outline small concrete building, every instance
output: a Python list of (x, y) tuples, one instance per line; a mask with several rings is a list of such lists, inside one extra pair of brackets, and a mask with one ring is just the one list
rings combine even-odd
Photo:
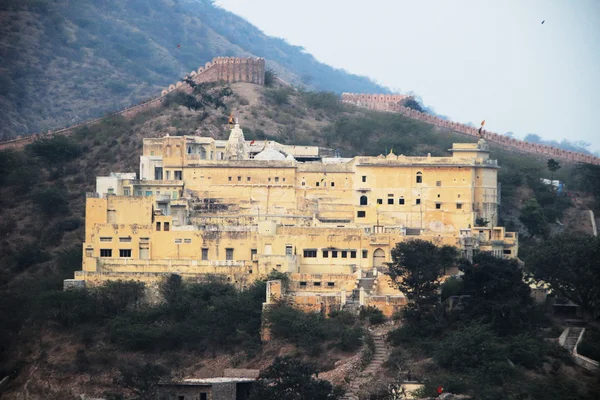
[(251, 391), (256, 380), (252, 378), (226, 377), (216, 377), (218, 378), (195, 379), (185, 379), (160, 385), (159, 396), (159, 400), (245, 400), (249, 398)]

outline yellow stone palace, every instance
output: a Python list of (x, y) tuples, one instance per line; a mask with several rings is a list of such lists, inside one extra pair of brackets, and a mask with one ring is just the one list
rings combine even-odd
[[(496, 161), (490, 159), (486, 142), (454, 144), (448, 157), (414, 157), (392, 154), (343, 158), (335, 151), (314, 146), (283, 145), (272, 141), (247, 141), (237, 123), (226, 141), (196, 136), (172, 136), (144, 139), (139, 173), (114, 173), (107, 177), (97, 177), (97, 191), (87, 195), (85, 236), (82, 271), (75, 272), (75, 279), (66, 281), (65, 286), (93, 286), (108, 280), (140, 280), (153, 287), (166, 275), (176, 273), (185, 278), (200, 279), (207, 274), (219, 274), (242, 289), (255, 279), (275, 270), (291, 274), (291, 284), (288, 293), (295, 303), (307, 309), (330, 310), (356, 298), (361, 305), (375, 305), (389, 315), (405, 303), (405, 297), (390, 285), (384, 271), (395, 243), (409, 239), (418, 238), (455, 246), (468, 255), (477, 249), (488, 251), (499, 257), (516, 258), (518, 247), (518, 235), (497, 225), (498, 190)], [(477, 218), (489, 221), (486, 227), (475, 226)]]

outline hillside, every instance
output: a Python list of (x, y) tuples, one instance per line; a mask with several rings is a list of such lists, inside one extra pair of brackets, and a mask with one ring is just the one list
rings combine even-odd
[(366, 92), (388, 92), (367, 78), (350, 74), (319, 62), (300, 47), (291, 45), (281, 39), (269, 37), (241, 18), (213, 5), (211, 1), (173, 0), (90, 1), (56, 0), (0, 0), (0, 103), (0, 139), (66, 126), (121, 109), (156, 95), (163, 89), (217, 56), (263, 57), (267, 59), (267, 67), (273, 69), (280, 78), (291, 84), (339, 93), (343, 91)]

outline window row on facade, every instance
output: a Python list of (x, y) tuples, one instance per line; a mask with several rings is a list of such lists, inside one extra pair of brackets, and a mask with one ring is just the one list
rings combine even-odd
[[(342, 250), (332, 248), (321, 250), (322, 258), (357, 258), (357, 250), (353, 249)], [(317, 258), (318, 254), (318, 249), (303, 249), (303, 258)], [(368, 250), (362, 250), (362, 258), (368, 258)]]

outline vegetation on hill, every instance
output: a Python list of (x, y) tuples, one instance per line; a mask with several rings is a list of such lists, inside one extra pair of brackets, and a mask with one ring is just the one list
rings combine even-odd
[(263, 57), (278, 76), (288, 82), (322, 90), (365, 92), (388, 92), (384, 88), (364, 77), (356, 76), (321, 63), (298, 46), (291, 45), (282, 39), (269, 37), (243, 19), (206, 1), (134, 0), (125, 1), (111, 0), (70, 1), (66, 0), (0, 0), (0, 9), (0, 83), (0, 140), (21, 134), (56, 129), (121, 109), (158, 94), (163, 89), (217, 56)]
[[(227, 119), (232, 110), (239, 118), (247, 139), (263, 140), (274, 139), (284, 143), (319, 145), (340, 149), (343, 155), (394, 153), (409, 155), (445, 155), (452, 142), (473, 140), (399, 115), (373, 112), (342, 104), (333, 93), (303, 91), (280, 85), (264, 88), (248, 84), (233, 84), (230, 91), (216, 85), (204, 85), (189, 97), (174, 92), (161, 107), (148, 110), (128, 120), (121, 117), (106, 118), (97, 124), (80, 128), (70, 136), (37, 141), (23, 150), (0, 151), (0, 299), (0, 375), (10, 377), (9, 391), (20, 391), (33, 370), (36, 377), (52, 376), (58, 388), (75, 379), (81, 388), (84, 376), (102, 376), (90, 384), (107, 385), (106, 376), (152, 373), (155, 377), (160, 371), (143, 367), (150, 361), (176, 369), (181, 366), (174, 359), (185, 359), (186, 353), (212, 355), (241, 346), (258, 353), (258, 318), (264, 293), (259, 286), (240, 294), (224, 283), (210, 282), (202, 285), (171, 282), (176, 291), (165, 290), (167, 302), (160, 305), (139, 304), (139, 286), (123, 282), (85, 293), (62, 293), (62, 281), (81, 268), (85, 192), (94, 191), (95, 177), (115, 172), (137, 171), (143, 137), (196, 134), (222, 139), (228, 136)], [(546, 161), (492, 147), (492, 157), (499, 159), (502, 188), (501, 222), (522, 232), (522, 249), (536, 245), (541, 235), (526, 235), (528, 228), (520, 222), (524, 201), (535, 197), (548, 228), (548, 236), (569, 226), (560, 227), (555, 221), (575, 209), (573, 201), (559, 196), (538, 179), (549, 176)], [(300, 316), (293, 310), (282, 310), (283, 329), (274, 331), (277, 336), (294, 344), (305, 354), (312, 354), (314, 348), (332, 345), (341, 351), (357, 349), (361, 331), (358, 322), (340, 314), (324, 325), (313, 315)], [(597, 190), (600, 175), (595, 168), (578, 168), (565, 164), (553, 174), (571, 189)], [(490, 331), (497, 332), (496, 320), (484, 320), (479, 336), (485, 339)], [(37, 385), (30, 383), (30, 393), (50, 393), (40, 377)], [(236, 331), (227, 331), (224, 324), (233, 319), (244, 321)], [(119, 372), (111, 358), (133, 366)], [(221, 333), (216, 338), (208, 338), (202, 333), (214, 329)], [(501, 300), (492, 299), (489, 307), (505, 307)], [(53, 337), (60, 337), (62, 344), (49, 348)], [(501, 339), (489, 339), (505, 347), (512, 342)], [(509, 322), (518, 326), (521, 316), (520, 311)], [(582, 192), (582, 199), (591, 204), (593, 197)], [(364, 316), (376, 323), (380, 317), (368, 314)], [(530, 305), (518, 303), (525, 312)], [(290, 326), (298, 327), (297, 331), (289, 331)], [(325, 330), (312, 329), (316, 324)]]
[[(450, 292), (454, 296), (461, 296), (460, 304), (454, 302), (456, 298), (442, 298), (435, 294), (409, 298), (410, 305), (405, 313), (405, 324), (389, 334), (389, 340), (395, 348), (387, 363), (395, 379), (416, 378), (423, 381), (425, 385), (419, 392), (423, 397), (435, 396), (440, 386), (445, 392), (466, 394), (479, 399), (593, 399), (599, 388), (598, 382), (583, 375), (574, 380), (567, 370), (574, 364), (564, 349), (545, 339), (552, 327), (551, 323), (534, 303), (529, 287), (524, 281), (523, 271), (514, 260), (499, 259), (487, 253), (474, 254), (472, 262), (453, 258), (464, 274), (458, 281), (451, 280), (444, 284), (452, 286), (451, 291), (442, 286), (442, 294)], [(395, 250), (390, 268), (401, 271), (407, 280), (403, 282), (417, 292), (419, 288), (435, 286), (444, 263), (421, 264), (418, 256), (429, 250), (431, 244), (418, 240), (411, 243), (399, 243)]]

